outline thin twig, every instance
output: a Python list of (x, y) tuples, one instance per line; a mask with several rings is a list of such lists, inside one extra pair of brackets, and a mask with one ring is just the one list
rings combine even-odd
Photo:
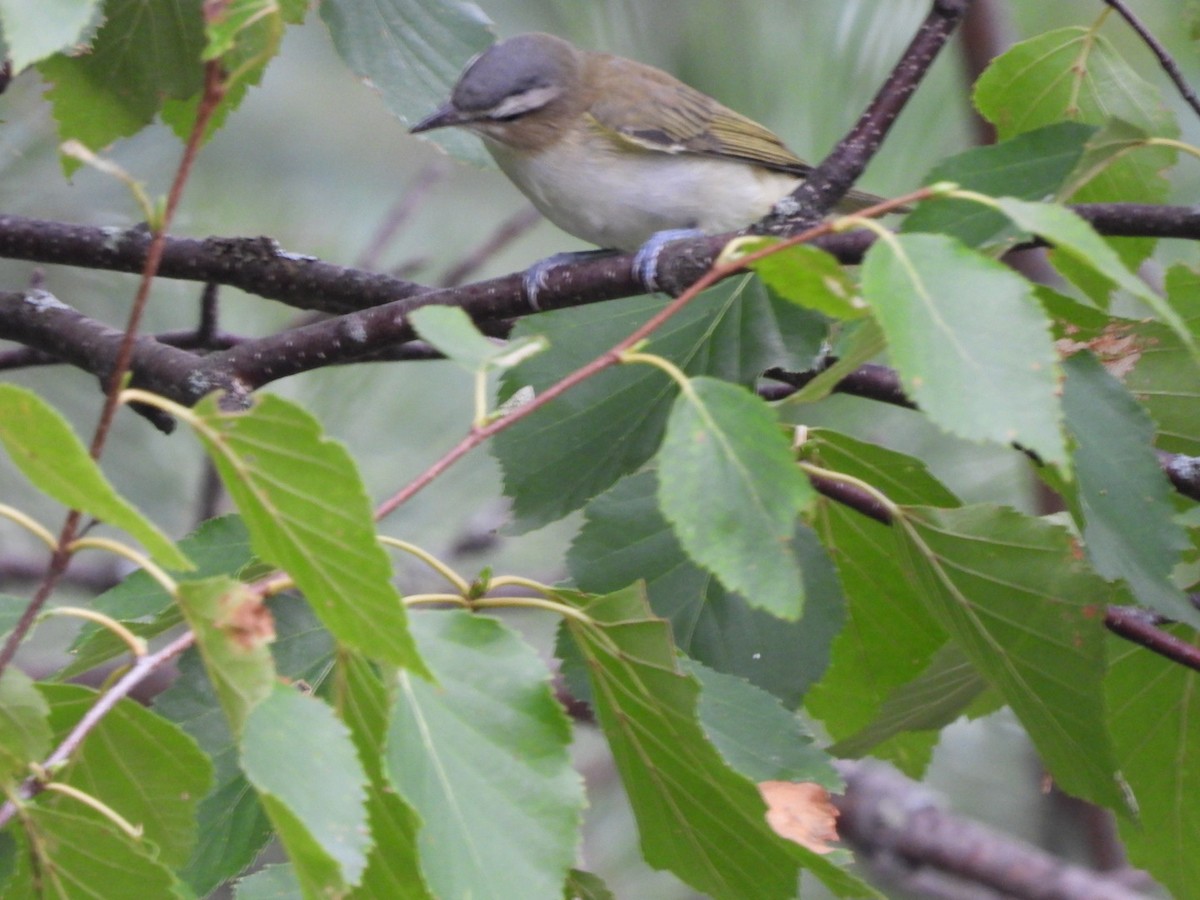
[(1149, 31), (1122, 0), (1104, 0), (1104, 2), (1119, 14), (1141, 38), (1158, 60), (1163, 69), (1172, 81), (1187, 104), (1200, 116), (1200, 99), (1187, 82), (1177, 63), (1166, 49)]
[(424, 167), (418, 172), (386, 215), (370, 241), (359, 256), (355, 264), (357, 268), (373, 270), (378, 268), (382, 253), (422, 204), (433, 187), (446, 176), (450, 166), (443, 160), (438, 159)]
[[(119, 394), (132, 358), (140, 324), (162, 253), (165, 235), (173, 221), (182, 193), (209, 122), (225, 92), (222, 69), (217, 61), (206, 64), (204, 93), (197, 109), (195, 122), (170, 188), (162, 218), (148, 248), (145, 265), (108, 381), (104, 404), (88, 451), (94, 460), (100, 458), (118, 407)], [(78, 510), (70, 510), (67, 515), (59, 535), (57, 548), (52, 555), (45, 577), (0, 650), (0, 675), (6, 669), (65, 570), (71, 555), (69, 548), (77, 533), (81, 515)]]

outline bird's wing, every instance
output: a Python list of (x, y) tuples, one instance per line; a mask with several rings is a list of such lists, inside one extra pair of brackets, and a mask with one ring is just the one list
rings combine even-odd
[[(660, 70), (627, 59), (597, 54), (593, 64), (599, 67), (596, 92), (589, 111), (597, 126), (636, 147), (665, 153), (688, 153), (711, 157), (740, 160), (801, 177), (811, 168), (794, 155), (773, 132)], [(605, 81), (617, 84), (639, 83), (639, 97), (635, 100), (615, 89), (605, 89)]]

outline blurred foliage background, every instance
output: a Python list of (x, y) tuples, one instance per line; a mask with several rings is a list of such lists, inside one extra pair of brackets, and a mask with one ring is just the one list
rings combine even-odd
[[(342, 64), (318, 15), (292, 31), (265, 78), (202, 153), (183, 201), (176, 232), (189, 236), (269, 235), (288, 250), (353, 266), (399, 202), (416, 201), (411, 217), (380, 257), (380, 268), (415, 266), (410, 277), (432, 281), (482, 242), (526, 203), (498, 172), (453, 164), (431, 144), (414, 138)], [(801, 157), (818, 160), (855, 120), (927, 9), (925, 0), (482, 0), (499, 36), (540, 29), (662, 67), (774, 129)], [(470, 420), (470, 378), (446, 363), (365, 364), (308, 373), (271, 387), (309, 407), (358, 459), (375, 498), (381, 498), (419, 472), (465, 432)], [(54, 126), (37, 73), (27, 71), (0, 99), (0, 210), (36, 218), (126, 227), (139, 215), (125, 187), (87, 167), (63, 180)], [(1064, 853), (1080, 830), (1061, 826), (1073, 807), (1051, 804), (1038, 792), (1039, 773), (1017, 725), (1004, 714), (952, 728), (936, 753), (930, 779), (962, 811)], [(1034, 500), (1017, 454), (996, 449), (983, 465), (978, 447), (965, 448), (903, 411), (883, 411), (866, 401), (835, 397), (806, 412), (806, 424), (827, 424), (935, 460), (936, 474), (967, 499), (1009, 502), (1029, 509)], [(939, 59), (861, 185), (883, 195), (915, 188), (935, 161), (971, 145), (974, 135), (962, 53), (950, 52)], [(134, 415), (122, 413), (104, 465), (115, 485), (172, 533), (180, 536), (194, 525), (202, 472), (199, 452), (188, 434), (164, 437)], [(499, 473), (482, 451), (458, 465), (389, 521), (389, 531), (444, 555), (469, 531), (492, 529), (501, 517)], [(617, 781), (605, 765), (600, 744), (582, 729), (578, 752), (593, 789), (586, 860), (621, 897), (684, 897), (687, 889), (642, 865)], [(518, 539), (503, 537), (484, 554), (459, 560), (461, 569), (484, 564), (548, 581), (561, 577), (561, 559), (578, 523), (573, 519)], [(85, 313), (120, 327), (134, 289), (135, 276), (48, 267), (43, 286)], [(1104, 7), (1095, 0), (994, 2), (1006, 42), (1072, 23), (1089, 25)], [(0, 375), (38, 388), (87, 436), (99, 409), (98, 384), (77, 371), (43, 368)], [(181, 145), (165, 128), (156, 127), (110, 149), (110, 156), (158, 195), (166, 191)], [(220, 304), (222, 329), (249, 335), (267, 334), (295, 320), (294, 310), (224, 288)], [(579, 243), (543, 221), (490, 259), (476, 278), (511, 272)], [(1178, 26), (1184, 0), (1141, 0), (1136, 11), (1197, 81), (1200, 68), (1191, 36)], [(150, 331), (191, 327), (197, 318), (199, 285), (158, 280), (144, 327)], [(1146, 77), (1162, 86), (1165, 103), (1182, 106), (1146, 49), (1114, 15), (1103, 31)], [(29, 489), (4, 459), (0, 464), (0, 497), (56, 528), (62, 514)], [(1186, 160), (1175, 174), (1176, 203), (1195, 202), (1200, 193), (1200, 170)], [(60, 652), (67, 625), (44, 626), (25, 662), (36, 669), (36, 655)], [(0, 558), (43, 553), (15, 529), (0, 523)], [(28, 263), (0, 261), (0, 283), (18, 290), (35, 276)], [(1185, 141), (1200, 142), (1196, 120), (1181, 113)], [(548, 642), (544, 623), (532, 622), (532, 635)]]

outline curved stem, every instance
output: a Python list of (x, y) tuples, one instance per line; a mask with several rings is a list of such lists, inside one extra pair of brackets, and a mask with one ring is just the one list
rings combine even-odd
[(101, 625), (115, 634), (127, 645), (134, 656), (139, 658), (146, 655), (147, 651), (146, 641), (129, 630), (125, 625), (113, 618), (96, 610), (80, 607), (66, 606), (49, 609), (44, 613), (44, 617), (55, 616), (67, 616), (84, 619)]
[(377, 535), (380, 543), (403, 551), (417, 558), (436, 571), (459, 591), (465, 597), (471, 590), (470, 583), (455, 572), (450, 566), (419, 546), (400, 539), (384, 535)]
[(41, 540), (53, 551), (57, 549), (58, 543), (53, 534), (38, 522), (20, 510), (6, 504), (0, 503), (0, 517), (6, 518), (23, 527)]
[(99, 799), (68, 784), (52, 781), (40, 783), (43, 790), (55, 792), (72, 798), (97, 811), (133, 839), (140, 840), (143, 835), (143, 828), (132, 824), (109, 806)]
[(105, 550), (127, 559), (146, 571), (169, 595), (174, 596), (177, 590), (177, 583), (160, 567), (146, 556), (121, 542), (107, 538), (91, 536), (72, 541), (68, 546), (69, 552), (74, 553), (84, 549), (96, 549)]

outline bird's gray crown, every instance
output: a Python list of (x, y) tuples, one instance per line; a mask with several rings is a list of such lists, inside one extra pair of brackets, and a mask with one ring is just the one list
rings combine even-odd
[[(505, 115), (527, 111), (544, 105), (560, 93), (577, 73), (578, 63), (574, 49), (566, 42), (549, 35), (539, 34), (524, 34), (496, 43), (477, 57), (465, 70), (453, 91), (452, 100), (454, 107), (463, 112), (480, 113), (491, 111), (495, 114), (503, 110)], [(531, 102), (513, 104), (514, 100), (522, 97)]]

